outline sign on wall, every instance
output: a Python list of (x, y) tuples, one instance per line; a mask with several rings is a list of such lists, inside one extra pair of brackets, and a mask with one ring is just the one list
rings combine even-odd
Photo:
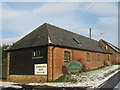
[(35, 71), (34, 69), (35, 72), (33, 73), (36, 75), (47, 75), (47, 64), (36, 64), (34, 65), (35, 69), (34, 67)]
[(78, 71), (82, 70), (83, 67), (82, 64), (81, 64), (77, 61), (72, 61), (68, 64), (67, 69), (73, 73), (80, 72)]

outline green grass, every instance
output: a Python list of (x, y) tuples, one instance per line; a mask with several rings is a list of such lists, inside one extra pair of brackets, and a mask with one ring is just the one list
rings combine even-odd
[(87, 71), (92, 71), (102, 69), (106, 67), (104, 66), (102, 66), (95, 69), (91, 69), (85, 71), (89, 72)]
[(57, 79), (53, 81), (50, 82), (63, 82), (65, 80), (65, 76), (67, 75), (63, 75), (61, 76)]
[(67, 82), (76, 83), (78, 81), (74, 78), (70, 79), (71, 75), (72, 74), (67, 74), (69, 75), (63, 75), (61, 76), (57, 79), (51, 82)]

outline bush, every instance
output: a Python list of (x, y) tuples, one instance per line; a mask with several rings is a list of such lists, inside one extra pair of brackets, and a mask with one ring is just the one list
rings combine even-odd
[(74, 78), (70, 76), (74, 74), (70, 74), (68, 75), (63, 75), (61, 76), (57, 79), (52, 82), (68, 82), (75, 83), (79, 81), (75, 78)]
[(65, 80), (65, 76), (67, 75), (63, 75), (61, 76), (57, 79), (52, 82), (63, 82)]
[(1, 46), (0, 47), (0, 55), (2, 58), (1, 57), (2, 61), (1, 59), (0, 63), (2, 63), (2, 78), (6, 78), (7, 76), (7, 52), (5, 50), (11, 45), (3, 45)]
[(104, 66), (109, 66), (109, 65), (106, 61), (105, 59), (104, 61)]

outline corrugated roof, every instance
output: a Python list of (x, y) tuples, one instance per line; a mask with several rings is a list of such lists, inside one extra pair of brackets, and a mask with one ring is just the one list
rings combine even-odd
[(103, 47), (101, 45), (98, 41), (88, 38), (66, 30), (52, 25), (46, 23), (42, 25), (33, 31), (29, 34), (24, 37), (20, 40), (18, 41), (9, 48), (9, 50), (12, 50), (25, 48), (38, 46), (47, 45), (50, 43), (54, 45), (62, 46), (67, 47), (75, 48), (78, 49), (87, 50), (99, 52), (108, 53), (110, 52), (108, 51)]

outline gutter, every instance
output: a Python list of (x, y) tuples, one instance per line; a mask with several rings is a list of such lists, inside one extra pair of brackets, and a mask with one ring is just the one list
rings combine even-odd
[(93, 50), (95, 51), (92, 50), (82, 49), (71, 47), (66, 46), (58, 45), (49, 44), (48, 46), (55, 46), (61, 48), (65, 48), (78, 50), (83, 51), (87, 51), (100, 53), (109, 54), (113, 54), (111, 52), (107, 52), (97, 51)]
[(41, 47), (50, 46), (54, 46), (63, 48), (74, 49), (83, 51), (87, 51), (100, 53), (109, 54), (113, 54), (111, 52), (107, 52), (97, 51), (93, 50), (81, 49), (75, 47), (71, 47), (59, 45), (56, 45), (51, 43), (49, 44), (43, 45), (30, 47), (23, 48), (15, 49), (11, 49), (5, 50), (8, 52), (20, 50), (32, 48), (37, 47)]
[(52, 82), (54, 79), (54, 50), (56, 46), (54, 45), (52, 49)]

